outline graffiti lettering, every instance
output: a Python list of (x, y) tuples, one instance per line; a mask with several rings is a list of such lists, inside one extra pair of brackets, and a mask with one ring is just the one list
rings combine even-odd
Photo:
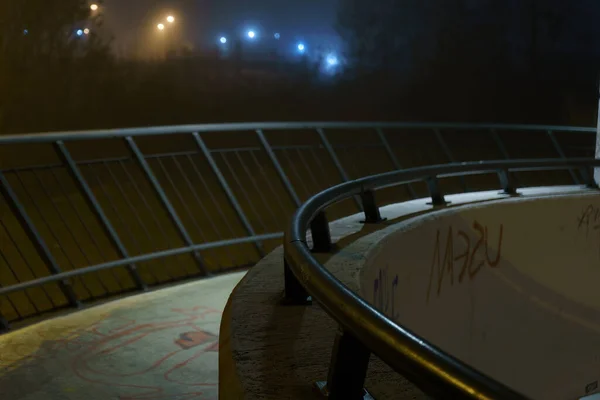
[(600, 207), (591, 204), (586, 207), (583, 210), (577, 217), (577, 226), (579, 232), (585, 232), (585, 238), (589, 240), (590, 232), (597, 233), (595, 237), (597, 244), (599, 257), (600, 255)]
[(386, 314), (390, 315), (393, 320), (397, 317), (394, 307), (395, 301), (395, 296), (398, 285), (398, 277), (397, 273), (390, 281), (388, 274), (387, 267), (378, 271), (378, 276), (374, 279), (373, 302), (375, 307)]
[(600, 207), (595, 206), (590, 204), (583, 210), (577, 218), (578, 228), (579, 231), (585, 231), (587, 237), (589, 236), (590, 230), (594, 231), (600, 230)]
[[(450, 286), (454, 286), (455, 278), (455, 264), (457, 262), (458, 284), (462, 283), (466, 277), (470, 280), (474, 279), (485, 265), (494, 268), (498, 266), (501, 256), (503, 233), (503, 225), (500, 223), (495, 257), (491, 258), (490, 239), (488, 228), (475, 220), (472, 226), (475, 233), (470, 235), (464, 231), (458, 230), (455, 235), (452, 225), (448, 229), (443, 257), (441, 253), (441, 231), (437, 229), (431, 266), (426, 300), (429, 301), (434, 283), (434, 274), (437, 278), (437, 287), (436, 292), (438, 298), (441, 293), (445, 275), (447, 274)], [(455, 246), (459, 248), (460, 253), (455, 252)]]

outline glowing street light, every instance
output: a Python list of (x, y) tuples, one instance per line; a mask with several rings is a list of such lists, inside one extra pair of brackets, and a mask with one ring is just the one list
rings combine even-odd
[(339, 62), (336, 56), (334, 55), (328, 55), (326, 59), (327, 64), (332, 67), (338, 65)]
[(254, 31), (250, 30), (247, 34), (250, 39), (254, 39), (256, 35), (256, 33)]
[(303, 43), (299, 43), (297, 46), (298, 51), (302, 53), (305, 51), (305, 45)]
[(84, 34), (83, 30), (79, 29), (76, 31), (76, 35), (78, 36), (82, 36)]
[(274, 36), (275, 39), (278, 40), (279, 40), (281, 36), (280, 33), (275, 33)]
[(227, 38), (225, 37), (221, 37), (220, 39), (220, 43), (225, 44), (227, 43)]
[(161, 23), (160, 22), (157, 26), (157, 28), (159, 31), (163, 31), (165, 29), (165, 25)]
[(168, 23), (174, 23), (175, 21), (175, 17), (171, 15), (168, 15), (166, 19)]
[(94, 3), (95, 4), (91, 4), (90, 7), (90, 8), (92, 11), (96, 11), (100, 8), (99, 7), (98, 5)]
[(85, 28), (83, 31), (83, 32), (85, 35), (89, 35), (90, 31), (90, 30), (89, 28)]

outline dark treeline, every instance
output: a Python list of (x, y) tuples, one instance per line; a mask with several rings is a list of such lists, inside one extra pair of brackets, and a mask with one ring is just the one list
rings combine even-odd
[(148, 61), (117, 59), (111, 52), (110, 42), (95, 30), (81, 39), (73, 33), (78, 25), (100, 27), (102, 21), (89, 15), (89, 2), (82, 0), (5, 0), (0, 3), (0, 133), (212, 122), (299, 120), (398, 120), (527, 123), (590, 125), (595, 123), (600, 42), (600, 4), (593, 0), (378, 0), (340, 0), (338, 30), (347, 46), (343, 73), (333, 77), (323, 77), (316, 65), (288, 62), (284, 60), (246, 61), (244, 56), (223, 58), (216, 54), (177, 53), (160, 60)]

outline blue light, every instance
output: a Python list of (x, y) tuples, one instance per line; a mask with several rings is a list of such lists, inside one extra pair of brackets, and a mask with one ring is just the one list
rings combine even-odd
[(297, 47), (300, 52), (304, 52), (305, 50), (305, 45), (301, 43), (297, 45)]
[(28, 35), (29, 32), (28, 29), (24, 29), (23, 33), (24, 35)]
[(221, 37), (220, 40), (221, 43), (223, 44), (227, 43), (227, 41), (226, 37)]
[(80, 29), (76, 31), (77, 36), (82, 36), (84, 34), (83, 30)]
[(279, 40), (281, 36), (280, 33), (275, 33), (274, 36), (275, 39), (278, 40)]
[(254, 31), (250, 30), (247, 34), (250, 39), (254, 39), (256, 35), (256, 33)]
[(327, 65), (332, 67), (338, 65), (339, 61), (335, 55), (328, 55), (326, 59)]

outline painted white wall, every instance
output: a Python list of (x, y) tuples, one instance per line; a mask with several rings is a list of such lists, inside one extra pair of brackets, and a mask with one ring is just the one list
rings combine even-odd
[(527, 199), (513, 199), (440, 211), (403, 222), (368, 252), (361, 276), (361, 295), (400, 324), (468, 364), (530, 397), (538, 399), (576, 399), (595, 390), (600, 380), (600, 194)]

